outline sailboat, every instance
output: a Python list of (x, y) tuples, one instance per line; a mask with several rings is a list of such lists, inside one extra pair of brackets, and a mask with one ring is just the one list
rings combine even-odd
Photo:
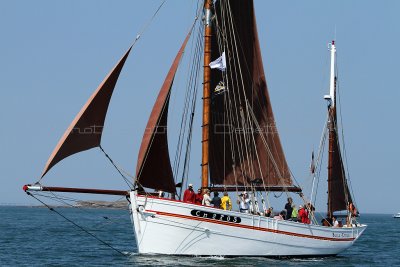
[[(188, 124), (186, 135), (188, 142), (180, 142), (187, 148), (183, 158), (175, 157), (183, 166), (182, 176), (178, 175), (175, 166), (171, 163), (168, 139), (168, 112), (175, 75), (194, 27), (187, 34), (165, 78), (151, 112), (141, 143), (132, 187), (128, 190), (115, 190), (55, 187), (44, 186), (41, 182), (24, 186), (24, 191), (30, 194), (40, 191), (119, 195), (127, 197), (138, 252), (142, 254), (247, 256), (285, 257), (290, 256), (298, 257), (336, 255), (353, 245), (366, 229), (366, 225), (358, 223), (356, 210), (344, 167), (337, 124), (335, 59), (336, 55), (336, 43), (330, 43), (331, 63), (330, 92), (324, 97), (328, 104), (328, 118), (326, 126), (329, 137), (328, 174), (328, 207), (326, 217), (330, 220), (338, 211), (346, 214), (347, 222), (341, 227), (318, 223), (313, 216), (313, 205), (306, 198), (301, 187), (295, 183), (287, 162), (276, 126), (264, 72), (253, 1), (205, 0), (203, 8), (203, 20), (196, 19), (195, 24), (203, 31), (202, 45), (195, 46), (204, 54), (196, 57), (198, 67), (203, 59), (202, 134), (201, 188), (205, 191), (226, 192), (241, 198), (243, 190), (251, 194), (250, 211), (226, 210), (194, 203), (182, 201), (182, 191), (191, 180), (186, 167), (190, 158), (195, 100), (189, 97), (185, 120)], [(72, 122), (56, 146), (43, 171), (41, 178), (60, 161), (76, 153), (98, 147), (107, 155), (101, 146), (102, 131), (111, 97), (124, 64), (132, 49), (132, 45), (96, 90)], [(270, 192), (282, 192), (296, 195), (303, 201), (312, 222), (306, 223), (264, 216)]]

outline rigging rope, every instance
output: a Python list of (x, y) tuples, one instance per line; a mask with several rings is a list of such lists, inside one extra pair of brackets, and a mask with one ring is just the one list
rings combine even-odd
[(87, 230), (83, 227), (73, 221), (64, 215), (47, 204), (39, 199), (29, 192), (26, 192), (28, 195), (34, 198), (45, 206), (50, 210), (54, 212), (81, 230), (94, 238), (106, 246), (112, 249), (118, 253), (124, 256), (129, 256), (129, 254), (125, 253), (124, 253), (113, 246), (107, 242), (101, 239)]
[[(240, 81), (238, 77), (233, 77), (232, 73), (239, 73), (236, 71), (237, 67), (240, 63), (237, 63), (238, 55), (232, 56), (233, 51), (229, 51), (229, 47), (235, 47), (236, 43), (230, 37), (235, 34), (233, 27), (232, 21), (228, 25), (222, 24), (221, 32), (223, 35), (224, 50), (227, 50), (226, 54), (228, 55), (228, 62), (232, 64), (228, 64), (228, 68), (226, 78), (227, 80), (236, 81), (236, 84), (232, 84), (232, 88), (228, 88), (228, 104), (229, 102), (228, 111), (229, 116), (228, 119), (229, 125), (234, 126), (234, 129), (230, 131), (231, 140), (235, 140), (236, 147), (233, 146), (235, 142), (231, 142), (232, 154), (234, 155), (237, 148), (239, 162), (245, 162), (245, 168), (250, 169), (249, 162), (245, 161), (243, 139), (242, 135), (236, 132), (236, 129), (240, 129), (240, 107), (242, 102), (240, 93), (235, 90), (235, 85), (238, 89)], [(221, 8), (222, 21), (232, 20), (232, 14), (229, 6), (229, 2), (224, 3), (227, 6)], [(248, 191), (248, 186), (247, 179), (244, 177), (247, 172), (246, 170), (241, 170), (241, 176), (243, 177), (242, 182), (244, 186), (246, 191)], [(228, 40), (232, 40), (233, 43), (228, 43)], [(236, 160), (232, 163), (236, 165)], [(234, 178), (237, 180), (238, 176)], [(236, 156), (232, 156), (233, 157), (236, 159)], [(244, 78), (241, 75), (240, 78)], [(236, 169), (236, 166), (232, 168)]]
[(131, 190), (132, 190), (134, 186), (133, 187), (133, 183), (130, 180), (125, 177), (125, 176), (120, 170), (111, 158), (104, 150), (100, 144), (99, 146), (100, 150), (103, 152), (106, 157), (111, 163), (122, 177), (123, 178), (125, 182)]
[[(179, 199), (186, 184), (189, 171), (190, 156), (193, 126), (194, 114), (196, 106), (197, 92), (198, 87), (197, 85), (199, 78), (200, 61), (202, 54), (202, 49), (201, 42), (203, 34), (201, 24), (198, 24), (197, 30), (197, 38), (192, 38), (192, 49), (190, 58), (195, 59), (190, 61), (191, 63), (188, 69), (188, 80), (186, 83), (185, 101), (182, 114), (180, 129), (173, 167), (175, 180), (177, 182), (179, 172), (182, 172), (180, 181), (181, 185), (179, 195)], [(181, 157), (184, 150), (184, 141), (186, 140), (185, 150), (182, 171), (180, 168)]]
[[(46, 191), (53, 196), (51, 196), (44, 194), (35, 193), (35, 196), (39, 196), (42, 197), (47, 198), (60, 203), (67, 206), (81, 211), (91, 215), (94, 215), (94, 213), (89, 211), (91, 210), (89, 209), (83, 209), (83, 208), (76, 205), (74, 205), (66, 201), (74, 202), (78, 202), (82, 200), (70, 197), (62, 196), (56, 194), (52, 191)], [(100, 217), (107, 220), (106, 224), (107, 223), (117, 223), (119, 222), (107, 216), (102, 216)], [(85, 200), (85, 203), (93, 204), (97, 204), (98, 206), (102, 206), (97, 203)], [(126, 197), (122, 197), (114, 201), (114, 203), (120, 201)], [(103, 224), (104, 223), (100, 223), (99, 225)]]
[[(237, 36), (238, 34), (235, 23), (232, 16), (232, 10), (229, 2), (224, 2), (220, 1), (220, 13), (215, 14), (216, 27), (219, 49), (220, 53), (224, 51), (227, 57), (227, 71), (222, 75), (226, 89), (224, 96), (225, 111), (223, 115), (224, 125), (228, 124), (234, 130), (238, 129), (242, 132), (234, 132), (230, 128), (229, 135), (231, 150), (231, 155), (233, 164), (232, 169), (236, 183), (236, 190), (238, 194), (237, 188), (238, 180), (236, 169), (237, 162), (241, 162), (242, 172), (241, 176), (244, 178), (239, 182), (243, 183), (246, 191), (248, 186), (253, 190), (253, 185), (248, 183), (247, 175), (253, 176), (257, 173), (261, 173), (265, 193), (269, 204), (265, 181), (262, 172), (260, 157), (259, 157), (255, 140), (252, 119), (257, 123), (257, 120), (251, 110), (253, 105), (258, 105), (261, 109), (265, 104), (259, 99), (255, 100), (253, 96), (254, 92), (254, 82), (251, 77), (251, 85), (245, 83), (244, 74), (252, 77), (245, 55), (242, 63), (238, 61), (243, 59), (239, 56), (245, 53), (243, 45)], [(272, 161), (272, 168), (275, 168), (278, 178), (282, 181), (283, 178), (273, 156), (278, 153), (278, 146), (272, 139), (272, 144), (268, 144), (263, 135), (262, 137), (263, 141), (266, 146), (268, 155), (267, 164), (269, 165)], [(251, 86), (251, 99), (252, 103), (250, 103), (245, 88)], [(224, 163), (225, 161), (225, 134), (224, 136)], [(289, 169), (292, 178), (297, 182), (295, 178)], [(260, 130), (260, 125), (255, 126)], [(284, 191), (288, 196), (288, 190)], [(246, 131), (250, 129), (250, 134)], [(283, 195), (278, 196), (274, 193), (277, 198)], [(224, 167), (224, 173), (225, 175), (225, 164)], [(220, 26), (219, 22), (223, 23)], [(225, 82), (227, 80), (232, 82)]]
[[(322, 164), (325, 148), (326, 147), (325, 145), (327, 133), (327, 126), (324, 134), (325, 137), (322, 139), (324, 140), (322, 146), (321, 144), (320, 153), (321, 156), (318, 160), (317, 158), (316, 169), (317, 174), (316, 177), (317, 183), (315, 189), (314, 202), (311, 198), (311, 202), (314, 203), (316, 203), (317, 196), (320, 179), (322, 168), (320, 167)], [(326, 124), (327, 125), (327, 121)]]
[[(218, 24), (218, 20), (216, 18), (218, 45), (219, 43), (219, 51), (220, 53), (224, 51), (226, 52), (228, 58), (227, 62), (229, 62), (228, 66), (228, 70), (224, 73), (223, 78), (224, 83), (226, 87), (226, 94), (224, 94), (224, 103), (225, 107), (224, 118), (224, 126), (227, 119), (229, 130), (229, 140), (231, 152), (232, 166), (233, 173), (235, 180), (235, 184), (237, 197), (239, 197), (238, 186), (238, 175), (236, 171), (236, 163), (237, 163), (235, 150), (237, 150), (239, 162), (243, 162), (243, 148), (241, 136), (234, 131), (240, 125), (238, 121), (237, 111), (238, 110), (234, 108), (237, 107), (235, 92), (233, 84), (231, 89), (229, 81), (227, 80), (234, 80), (232, 76), (232, 66), (235, 67), (234, 61), (235, 57), (232, 58), (230, 50), (228, 49), (229, 45), (227, 41), (229, 32), (227, 29), (225, 22), (226, 13), (226, 9), (221, 5), (221, 21), (224, 23), (221, 25)], [(246, 191), (248, 191), (247, 182), (244, 178), (242, 182)], [(225, 149), (224, 150), (224, 163), (226, 159)], [(226, 143), (224, 134), (224, 148)], [(224, 165), (224, 178), (225, 176), (225, 163)], [(218, 14), (215, 15), (218, 19)], [(231, 127), (235, 127), (232, 130)], [(220, 114), (216, 114), (217, 116)]]
[(162, 2), (152, 16), (144, 26), (143, 26), (141, 31), (137, 34), (132, 46), (134, 46), (139, 39), (140, 39), (141, 35), (145, 32), (160, 10), (166, 1), (167, 0), (163, 0)]
[(337, 80), (336, 78), (337, 92), (337, 98), (339, 106), (339, 114), (341, 129), (342, 144), (344, 157), (345, 161), (346, 164), (345, 164), (347, 175), (348, 186), (350, 189), (352, 197), (353, 196), (352, 200), (355, 206), (358, 207), (354, 197), (356, 197), (355, 196), (351, 183), (350, 174), (348, 166), (347, 152), (345, 143), (344, 132), (343, 119), (341, 111), (341, 99), (340, 92), (338, 75), (339, 69), (338, 70), (337, 59), (336, 62), (336, 67), (337, 75), (336, 73)]
[[(319, 179), (321, 171), (320, 167), (322, 163), (323, 151), (324, 153), (326, 138), (327, 134), (329, 114), (327, 118), (325, 121), (323, 129), (321, 136), (320, 143), (318, 151), (318, 155), (316, 160), (314, 172), (312, 185), (310, 198), (311, 202), (312, 203), (315, 203), (316, 199), (317, 189), (318, 189)], [(317, 180), (317, 184), (315, 192), (315, 198), (314, 202), (313, 201), (313, 197), (314, 185), (315, 180)], [(317, 173), (317, 175), (314, 174)]]

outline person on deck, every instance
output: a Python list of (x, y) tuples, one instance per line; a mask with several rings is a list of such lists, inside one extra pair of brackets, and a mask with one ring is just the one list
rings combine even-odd
[(202, 205), (209, 206), (211, 206), (211, 200), (212, 202), (210, 195), (210, 191), (208, 188), (203, 196)]
[(299, 208), (300, 208), (298, 213), (299, 219), (299, 221), (306, 224), (310, 224), (310, 220), (308, 214), (308, 212), (306, 208), (300, 205)]
[(265, 211), (265, 217), (274, 217), (273, 207), (271, 207), (267, 209)]
[(278, 215), (274, 216), (273, 219), (280, 220), (284, 220), (285, 219), (285, 215), (286, 215), (285, 211), (281, 211)]
[(219, 194), (218, 192), (214, 192), (214, 196), (212, 200), (211, 199), (211, 204), (213, 204), (214, 208), (219, 208), (220, 210), (221, 206), (221, 197), (220, 199)]
[(307, 208), (306, 208), (308, 212), (309, 219), (312, 220), (310, 219), (314, 218), (315, 207), (309, 202), (307, 205)]
[(298, 213), (298, 217), (296, 218), (298, 218), (298, 222), (302, 222), (302, 218), (304, 210), (302, 205), (299, 205)]
[(292, 209), (293, 201), (291, 197), (288, 197), (287, 199), (287, 203), (286, 203), (284, 208), (287, 210), (285, 211), (287, 211), (285, 220), (287, 220), (291, 218), (293, 207)]
[(352, 217), (358, 217), (359, 213), (357, 209), (351, 201), (348, 206), (349, 213), (350, 213)]
[(292, 209), (291, 217), (290, 220), (297, 222), (298, 220), (298, 211), (295, 204), (293, 204)]
[(339, 223), (335, 217), (333, 215), (332, 217), (332, 227), (339, 227)]
[(221, 207), (225, 210), (231, 210), (232, 208), (232, 203), (230, 198), (228, 194), (228, 192), (224, 192), (223, 195), (224, 195), (221, 199)]
[(324, 218), (321, 220), (321, 224), (324, 226), (328, 227), (332, 226), (332, 218)]
[(197, 192), (197, 194), (195, 194), (195, 204), (201, 205), (202, 204), (203, 196), (201, 188), (199, 188)]
[(238, 200), (240, 209), (240, 212), (245, 213), (249, 213), (250, 203), (251, 200), (250, 199), (248, 196), (247, 192), (243, 192), (240, 196), (240, 200)]
[(194, 191), (193, 190), (193, 184), (189, 184), (188, 187), (189, 188), (185, 190), (183, 200), (185, 202), (191, 203), (195, 203), (195, 195), (196, 195)]

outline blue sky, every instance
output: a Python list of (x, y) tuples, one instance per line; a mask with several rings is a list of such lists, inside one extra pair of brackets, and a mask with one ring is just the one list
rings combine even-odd
[[(305, 186), (309, 181), (308, 175), (311, 151), (317, 149), (327, 109), (322, 96), (328, 92), (329, 54), (326, 44), (334, 38), (336, 29), (341, 102), (350, 177), (360, 211), (389, 213), (400, 212), (397, 206), (400, 183), (396, 169), (400, 164), (398, 131), (399, 68), (400, 54), (398, 47), (400, 40), (400, 2), (393, 0), (389, 1), (262, 1), (255, 1), (259, 34), (266, 76), (278, 128), (289, 165), (297, 180)], [(126, 50), (162, 1), (108, 1), (104, 0), (68, 1), (39, 0), (35, 1), (2, 1), (0, 3), (0, 27), (1, 31), (0, 54), (0, 117), (1, 121), (0, 142), (0, 182), (0, 203), (37, 204), (22, 192), (22, 185), (37, 181), (50, 154), (60, 137), (82, 106), (104, 77)], [(115, 90), (107, 117), (102, 145), (117, 163), (133, 174), (142, 135), (155, 98), (171, 63), (193, 20), (197, 1), (168, 0), (132, 51)], [(56, 165), (43, 180), (44, 184), (58, 186), (125, 189), (126, 185), (97, 148), (68, 158)], [(200, 174), (200, 121), (196, 119), (191, 172), (191, 179), (197, 185)], [(179, 100), (185, 91), (179, 89), (173, 94), (170, 121), (179, 121)], [(186, 81), (184, 68), (178, 75), (176, 81), (182, 88)], [(321, 211), (325, 209), (322, 197), (319, 201)], [(319, 196), (325, 193), (321, 186)], [(175, 133), (170, 131), (172, 141)]]

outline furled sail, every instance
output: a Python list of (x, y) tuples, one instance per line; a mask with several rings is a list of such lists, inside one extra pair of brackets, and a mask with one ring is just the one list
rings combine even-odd
[(270, 99), (267, 88), (257, 30), (253, 1), (216, 1), (215, 6), (216, 18), (213, 23), (212, 59), (218, 58), (224, 51), (226, 55), (226, 71), (212, 70), (211, 79), (211, 88), (216, 88), (222, 81), (224, 85), (223, 93), (214, 91), (212, 95), (211, 106), (210, 145), (209, 165), (210, 169), (210, 180), (212, 184), (225, 185), (243, 185), (248, 186), (252, 181), (263, 180), (264, 186), (292, 186), (292, 180), (276, 127)]
[(63, 159), (73, 154), (93, 148), (100, 145), (105, 119), (110, 100), (118, 78), (126, 60), (131, 50), (132, 45), (125, 54), (107, 76), (85, 104), (69, 126), (53, 151), (47, 162), (41, 177), (42, 177), (56, 164)]
[(330, 107), (329, 114), (330, 114), (329, 127), (329, 152), (328, 175), (328, 213), (331, 217), (333, 212), (338, 211), (347, 210), (349, 203), (352, 203), (352, 200), (347, 181), (345, 174), (343, 162), (341, 154), (337, 131), (336, 107)]
[(173, 82), (178, 66), (191, 33), (191, 30), (186, 37), (182, 45), (171, 66), (154, 105), (145, 130), (144, 133), (138, 157), (136, 173), (136, 181), (142, 186), (172, 193), (176, 192), (172, 169), (169, 155), (167, 133), (167, 122), (169, 101)]

